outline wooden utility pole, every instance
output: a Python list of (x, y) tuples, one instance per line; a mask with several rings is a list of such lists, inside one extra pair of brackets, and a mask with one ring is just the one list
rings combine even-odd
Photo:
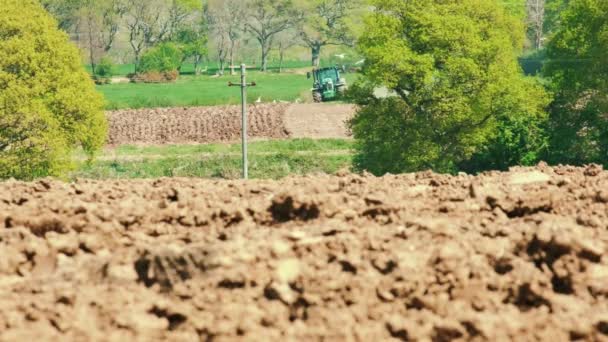
[(248, 119), (247, 114), (247, 88), (252, 86), (256, 86), (256, 83), (254, 82), (248, 84), (246, 81), (246, 65), (242, 63), (241, 68), (241, 84), (235, 84), (229, 81), (229, 86), (241, 86), (242, 106), (242, 153), (243, 179), (248, 179), (248, 159), (247, 136)]

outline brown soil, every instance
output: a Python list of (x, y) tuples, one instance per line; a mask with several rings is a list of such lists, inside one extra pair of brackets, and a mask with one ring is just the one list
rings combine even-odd
[(81, 181), (71, 184), (52, 181), (0, 183), (0, 341), (44, 340), (215, 340), (289, 341), (302, 340), (487, 340), (608, 340), (608, 173), (595, 166), (584, 168), (539, 166), (533, 169), (516, 169), (508, 173), (491, 172), (477, 177), (462, 175), (456, 177), (424, 173), (377, 178), (364, 175), (321, 176), (250, 182), (173, 179), (138, 181)]
[[(135, 110), (122, 110), (107, 113), (110, 126), (108, 143), (112, 145), (131, 144), (170, 144), (193, 143), (230, 142), (239, 140), (241, 136), (241, 106), (221, 106), (217, 107), (166, 108)], [(268, 105), (261, 104), (249, 106), (249, 136), (256, 138), (284, 138), (288, 137), (283, 120), (283, 114), (287, 108), (286, 104)]]
[[(226, 142), (235, 142), (241, 138), (241, 106), (219, 106), (217, 107), (168, 108), (112, 111), (107, 114), (110, 126), (108, 141), (109, 145), (134, 144), (176, 144)], [(344, 122), (354, 114), (354, 106), (345, 105), (285, 104), (258, 104), (249, 106), (249, 136), (254, 139), (297, 138), (343, 138), (349, 136)]]
[(351, 136), (346, 123), (352, 117), (356, 109), (354, 105), (313, 104), (312, 104), (304, 105), (293, 105), (287, 108), (284, 121), (286, 126), (286, 130), (292, 138), (313, 138), (317, 139), (326, 138), (346, 138)]

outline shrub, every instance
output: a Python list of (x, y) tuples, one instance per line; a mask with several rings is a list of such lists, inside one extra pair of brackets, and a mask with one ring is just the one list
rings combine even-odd
[(61, 176), (72, 167), (71, 156), (73, 148), (81, 146), (91, 157), (105, 143), (107, 124), (103, 110), (103, 98), (96, 92), (90, 77), (82, 66), (78, 49), (69, 42), (67, 35), (57, 29), (57, 24), (35, 0), (4, 0), (0, 9), (0, 104), (0, 178), (13, 177), (23, 179), (47, 176)]
[(133, 82), (138, 83), (164, 83), (176, 81), (179, 75), (179, 72), (175, 70), (176, 71), (163, 72), (151, 71), (146, 73), (140, 74), (135, 75), (131, 78)]
[(151, 72), (157, 72), (161, 73), (177, 71), (181, 65), (183, 57), (183, 54), (179, 48), (173, 43), (163, 43), (146, 52), (142, 57), (138, 67), (138, 72), (143, 74)]
[(116, 69), (114, 64), (111, 59), (105, 57), (100, 60), (100, 62), (96, 65), (95, 72), (95, 76), (102, 78), (109, 78), (113, 77), (116, 73)]
[(106, 77), (111, 77), (115, 75), (116, 73), (116, 69), (114, 64), (111, 59), (107, 57), (103, 57), (97, 65), (96, 68), (95, 73), (97, 76)]

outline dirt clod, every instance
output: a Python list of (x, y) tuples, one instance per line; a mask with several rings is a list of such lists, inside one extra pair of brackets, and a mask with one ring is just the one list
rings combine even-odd
[(304, 340), (401, 341), (506, 340), (606, 340), (608, 333), (608, 173), (596, 165), (581, 168), (540, 165), (535, 168), (515, 168), (505, 173), (493, 172), (476, 176), (449, 176), (430, 173), (377, 177), (347, 174), (283, 179), (279, 181), (220, 181), (189, 179), (78, 181), (71, 185), (51, 180), (36, 183), (8, 182), (0, 184), (0, 340)]

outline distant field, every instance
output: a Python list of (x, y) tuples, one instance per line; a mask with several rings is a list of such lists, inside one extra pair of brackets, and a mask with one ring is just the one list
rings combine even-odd
[[(240, 104), (240, 89), (236, 87), (227, 87), (228, 81), (239, 82), (240, 76), (226, 76), (220, 77), (183, 75), (177, 82), (168, 84), (135, 84), (127, 83), (98, 86), (98, 90), (105, 95), (107, 109), (168, 107), (183, 106), (199, 106), (233, 104)], [(306, 75), (291, 73), (263, 73), (254, 70), (248, 74), (248, 80), (257, 82), (257, 86), (248, 89), (248, 101), (253, 102), (260, 98), (262, 102), (285, 101), (293, 102), (298, 99), (303, 102), (309, 101), (311, 97), (310, 90), (313, 81), (307, 79)], [(358, 77), (354, 74), (344, 75), (350, 83)]]
[[(187, 76), (181, 76), (177, 82), (168, 84), (133, 84), (129, 83), (98, 86), (98, 90), (104, 94), (107, 104), (107, 109), (140, 108), (232, 104), (240, 103), (240, 89), (236, 87), (227, 87), (228, 81), (239, 82), (239, 76), (228, 76), (213, 78), (209, 76)], [(248, 94), (249, 101), (255, 101), (261, 96), (263, 101), (267, 102), (278, 101), (293, 101), (304, 94), (300, 94), (310, 87), (309, 82), (304, 75), (250, 72), (249, 80), (258, 82), (258, 86), (249, 89)]]
[[(111, 179), (124, 178), (190, 177), (235, 179), (241, 176), (241, 144), (206, 144), (201, 145), (130, 146), (122, 146), (112, 149), (107, 149), (90, 165), (83, 162), (84, 158), (80, 154), (75, 157), (82, 165), (72, 174), (73, 178)], [(250, 174), (251, 178), (276, 179), (291, 175), (301, 175), (315, 173), (334, 173), (338, 170), (351, 167), (352, 157), (353, 141), (338, 139), (315, 140), (309, 139), (294, 139), (290, 140), (280, 140), (252, 142), (249, 146)]]
[[(194, 65), (186, 64), (182, 67), (180, 79), (176, 82), (168, 84), (134, 84), (128, 83), (104, 85), (96, 87), (106, 98), (106, 109), (110, 110), (130, 108), (140, 108), (219, 105), (240, 103), (240, 90), (236, 87), (230, 88), (226, 85), (229, 81), (237, 82), (241, 79), (239, 75), (230, 76), (230, 70), (226, 68), (224, 76), (216, 77), (217, 67), (210, 65), (202, 75), (194, 76)], [(310, 90), (313, 81), (307, 79), (305, 72), (311, 69), (309, 61), (287, 61), (283, 63), (284, 73), (278, 73), (278, 63), (274, 61), (269, 63), (269, 71), (265, 73), (254, 70), (248, 70), (248, 80), (257, 82), (257, 87), (250, 88), (248, 92), (248, 100), (252, 102), (260, 99), (264, 102), (283, 101), (293, 102), (298, 99), (303, 102), (312, 101)], [(134, 64), (116, 65), (116, 76), (125, 76), (134, 71)], [(322, 63), (322, 66), (336, 65), (343, 61), (330, 59)], [(358, 77), (354, 74), (346, 74), (345, 76), (350, 83)], [(345, 65), (353, 62), (344, 61)], [(85, 67), (90, 73), (90, 66)]]

